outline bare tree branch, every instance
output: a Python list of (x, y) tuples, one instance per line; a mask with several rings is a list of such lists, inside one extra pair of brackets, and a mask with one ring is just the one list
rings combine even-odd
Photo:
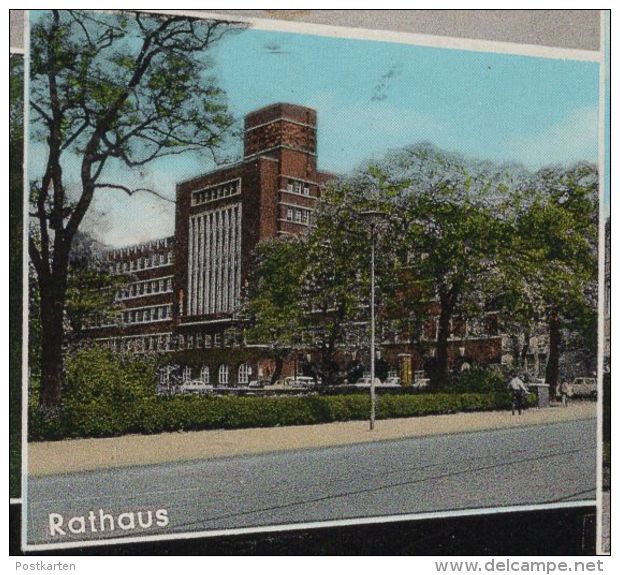
[(155, 196), (160, 199), (171, 203), (176, 205), (176, 200), (171, 199), (156, 191), (152, 189), (148, 188), (131, 188), (123, 185), (110, 183), (104, 183), (103, 182), (95, 184), (95, 188), (101, 188), (116, 189), (124, 191), (127, 195), (131, 196), (139, 192), (143, 192), (148, 193)]

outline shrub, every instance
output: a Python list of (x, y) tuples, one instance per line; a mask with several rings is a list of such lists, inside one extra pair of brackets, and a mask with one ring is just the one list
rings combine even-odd
[(454, 376), (450, 386), (450, 390), (457, 393), (489, 393), (506, 391), (507, 383), (500, 373), (492, 370), (475, 367), (474, 368), (461, 372)]
[[(153, 360), (119, 356), (99, 349), (87, 349), (78, 352), (68, 359), (63, 411), (55, 420), (44, 420), (38, 414), (35, 405), (31, 405), (29, 433), (32, 440), (51, 440), (69, 437), (107, 437), (131, 433), (153, 434), (169, 431), (287, 426), (368, 419), (371, 399), (367, 393), (286, 397), (190, 396), (159, 397), (155, 394), (156, 364)], [(510, 408), (510, 395), (505, 391), (488, 393), (462, 393), (388, 394), (378, 396), (377, 418), (384, 419), (455, 413), (461, 411), (478, 411)]]

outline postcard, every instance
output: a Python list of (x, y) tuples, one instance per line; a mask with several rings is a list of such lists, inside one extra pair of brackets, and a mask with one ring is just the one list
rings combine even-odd
[(27, 16), (24, 57), (10, 71), (24, 81), (24, 114), (27, 310), (24, 328), (26, 432), (24, 439), (23, 546), (32, 551), (85, 546), (519, 511), (589, 508), (600, 503), (601, 382), (610, 376), (609, 341), (603, 328), (601, 230), (610, 231), (601, 135), (605, 128), (604, 62), (600, 51), (474, 41), (270, 21), (223, 14), (33, 9)]

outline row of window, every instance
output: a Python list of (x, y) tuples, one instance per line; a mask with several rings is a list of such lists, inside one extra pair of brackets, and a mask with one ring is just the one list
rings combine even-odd
[(192, 200), (191, 202), (193, 206), (204, 204), (209, 202), (239, 194), (241, 190), (241, 183), (239, 179), (209, 187), (192, 193)]
[(99, 340), (100, 345), (114, 352), (144, 353), (163, 352), (172, 351), (172, 339), (171, 334), (157, 334), (159, 335), (142, 336), (122, 337)]
[(116, 298), (117, 301), (121, 301), (148, 295), (163, 293), (169, 293), (173, 291), (173, 281), (172, 276), (168, 276), (168, 277), (132, 283), (117, 291)]
[(179, 349), (183, 350), (204, 349), (226, 347), (235, 347), (236, 341), (233, 332), (218, 332), (214, 334), (206, 333), (200, 333), (185, 335), (179, 335), (178, 344)]
[[(189, 366), (184, 367), (182, 373), (182, 380), (185, 385), (198, 384), (208, 384), (212, 383), (210, 369), (208, 365), (204, 365), (198, 369), (193, 368)], [(252, 371), (248, 364), (242, 362), (237, 369), (237, 385), (247, 385)], [(230, 381), (230, 367), (226, 364), (221, 364), (217, 369), (217, 377), (216, 381), (218, 385), (228, 385)]]
[(168, 237), (132, 245), (127, 247), (115, 249), (109, 252), (108, 253), (108, 257), (115, 259), (121, 257), (127, 257), (145, 251), (150, 251), (165, 248), (173, 244), (174, 238)]
[(132, 309), (123, 311), (122, 316), (123, 323), (128, 324), (134, 324), (147, 323), (171, 319), (172, 315), (172, 304), (166, 304), (164, 305)]
[(296, 180), (288, 179), (287, 188), (287, 192), (293, 193), (305, 196), (310, 196), (310, 187), (307, 183)]
[(286, 220), (291, 222), (300, 223), (307, 225), (310, 225), (313, 220), (312, 214), (312, 210), (301, 208), (287, 207), (286, 212)]
[(109, 268), (110, 274), (117, 274), (133, 272), (134, 271), (150, 269), (169, 265), (173, 263), (173, 251), (168, 251), (148, 256), (141, 257), (129, 261), (117, 262), (110, 264)]
[[(175, 345), (170, 334), (159, 334), (148, 336), (129, 336), (103, 339), (98, 341), (106, 342), (106, 346), (115, 351), (133, 351), (137, 352), (205, 349), (227, 347), (236, 347), (236, 340), (232, 332), (220, 332), (213, 334), (201, 334), (179, 335)], [(148, 310), (150, 318), (157, 316), (159, 321), (168, 319), (170, 311), (164, 306), (147, 309), (126, 311), (125, 314), (129, 314), (126, 323), (139, 323), (138, 317), (142, 317), (141, 323), (146, 323), (145, 315)], [(133, 344), (130, 350), (125, 343), (123, 347), (119, 347), (121, 341), (142, 342)], [(112, 326), (117, 325), (113, 324), (97, 324), (97, 327)], [(158, 343), (158, 338), (165, 338)], [(158, 321), (156, 318), (149, 321)]]

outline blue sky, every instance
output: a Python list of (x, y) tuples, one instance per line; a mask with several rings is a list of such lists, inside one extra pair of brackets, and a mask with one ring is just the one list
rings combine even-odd
[[(546, 164), (569, 163), (578, 160), (597, 161), (599, 67), (597, 63), (484, 53), (249, 29), (226, 38), (212, 53), (216, 76), (227, 94), (230, 110), (240, 122), (246, 112), (280, 100), (313, 107), (318, 111), (319, 168), (344, 174), (371, 158), (381, 157), (387, 150), (428, 140), (443, 148), (479, 158), (519, 162), (534, 169)], [(129, 197), (117, 192), (104, 192), (95, 202), (85, 226), (106, 243), (117, 246), (174, 233), (174, 206), (148, 195)], [(162, 194), (173, 199), (175, 182), (207, 171), (213, 167), (207, 159), (188, 156), (154, 162), (140, 174), (128, 174), (126, 170), (113, 170), (108, 176), (153, 186)], [(33, 146), (32, 168), (40, 165), (41, 147)], [(241, 153), (241, 142), (235, 143), (232, 150)]]

